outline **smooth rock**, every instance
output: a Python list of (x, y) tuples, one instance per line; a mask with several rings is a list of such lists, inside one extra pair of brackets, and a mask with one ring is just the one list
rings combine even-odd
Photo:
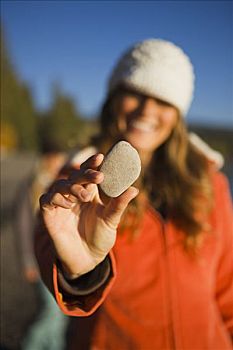
[(107, 196), (112, 197), (116, 197), (120, 195), (136, 181), (140, 174), (141, 170), (141, 161), (137, 150), (133, 147), (126, 141), (121, 141), (114, 145), (114, 146), (105, 157), (103, 162), (99, 170), (104, 173), (104, 178), (103, 182), (99, 185), (102, 190)]

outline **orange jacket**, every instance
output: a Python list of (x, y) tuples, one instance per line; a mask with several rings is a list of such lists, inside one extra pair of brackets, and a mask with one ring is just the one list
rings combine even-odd
[(53, 251), (45, 231), (38, 232), (36, 246), (37, 256), (43, 278), (56, 298), (58, 304), (64, 313), (71, 316), (87, 316), (73, 319), (74, 327), (72, 345), (69, 349), (86, 349), (90, 347), (96, 350), (152, 350), (156, 349), (203, 350), (221, 350), (232, 349), (231, 335), (233, 339), (233, 233), (232, 207), (227, 182), (225, 176), (217, 172), (213, 179), (214, 197), (214, 206), (209, 219), (214, 231), (209, 234), (199, 252), (198, 257), (192, 257), (185, 252), (183, 246), (183, 235), (169, 220), (164, 221), (156, 211), (148, 207), (141, 224), (141, 232), (135, 240), (129, 240), (127, 234), (119, 234), (114, 248), (110, 254), (112, 272), (107, 284), (95, 292), (87, 296), (78, 297), (71, 302), (67, 302), (67, 296), (63, 296), (57, 280), (57, 269)]

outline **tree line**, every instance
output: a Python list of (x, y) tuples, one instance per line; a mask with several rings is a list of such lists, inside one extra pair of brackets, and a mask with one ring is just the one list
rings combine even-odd
[[(32, 95), (30, 87), (22, 81), (14, 67), (5, 41), (2, 28), (1, 29), (1, 50), (0, 54), (1, 68), (1, 151), (6, 150), (41, 151), (46, 144), (52, 146), (58, 150), (68, 150), (76, 145), (83, 146), (92, 134), (97, 131), (98, 124), (95, 119), (90, 120), (85, 119), (78, 110), (72, 98), (63, 93), (61, 88), (58, 84), (52, 87), (52, 102), (48, 110), (42, 112), (37, 110)], [(214, 148), (218, 150), (228, 159), (232, 158), (232, 139), (232, 129), (204, 127), (200, 125), (193, 125), (189, 128), (196, 132)]]
[(72, 98), (63, 93), (61, 88), (58, 84), (52, 88), (52, 102), (48, 110), (42, 112), (37, 109), (35, 105), (30, 87), (22, 80), (13, 65), (11, 59), (5, 40), (2, 28), (1, 29), (1, 51), (0, 55), (1, 67), (1, 150), (6, 151), (16, 150), (41, 152), (44, 146), (49, 144), (58, 150), (67, 150), (77, 144), (84, 144), (92, 130), (96, 128), (96, 121), (89, 121), (82, 116), (78, 110)]

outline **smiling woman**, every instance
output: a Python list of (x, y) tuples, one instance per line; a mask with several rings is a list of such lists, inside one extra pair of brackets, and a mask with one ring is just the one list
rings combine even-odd
[[(68, 349), (126, 350), (135, 349), (177, 349), (181, 350), (200, 349), (215, 349), (230, 350), (233, 333), (232, 296), (232, 245), (233, 235), (231, 202), (226, 178), (217, 170), (215, 158), (209, 159), (209, 148), (196, 146), (194, 137), (190, 142), (184, 118), (193, 98), (194, 76), (192, 64), (181, 48), (166, 40), (150, 39), (135, 44), (120, 58), (110, 78), (108, 91), (100, 117), (100, 133), (92, 139), (91, 157), (85, 160), (82, 154), (76, 154), (55, 183), (41, 198), (41, 208), (36, 235), (36, 252), (43, 279), (55, 297), (62, 311), (72, 317), (72, 330), (69, 334)], [(106, 152), (119, 140), (130, 142), (137, 150), (142, 161), (142, 171), (135, 187), (131, 186), (118, 196), (103, 198), (100, 188), (104, 181), (104, 174), (101, 170)], [(123, 174), (128, 164), (124, 165)]]
[(174, 128), (178, 118), (178, 112), (176, 108), (165, 102), (158, 99), (152, 98), (122, 89), (119, 93), (119, 101), (116, 102), (116, 109), (113, 113), (118, 116), (117, 120), (118, 124), (119, 132), (122, 138), (126, 139), (129, 142), (141, 153), (141, 157), (145, 160), (145, 155), (149, 161), (154, 150), (160, 146), (168, 137)]

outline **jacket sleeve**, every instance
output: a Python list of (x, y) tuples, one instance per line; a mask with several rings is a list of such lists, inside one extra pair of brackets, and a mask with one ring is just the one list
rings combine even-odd
[[(111, 251), (109, 256), (103, 263), (100, 268), (97, 267), (98, 272), (94, 271), (91, 274), (91, 284), (89, 276), (83, 279), (79, 283), (76, 279), (75, 284), (67, 281), (62, 274), (53, 246), (43, 222), (42, 216), (38, 213), (38, 218), (35, 235), (35, 252), (39, 267), (42, 279), (55, 298), (60, 308), (66, 315), (73, 316), (88, 316), (95, 312), (99, 306), (103, 303), (111, 288), (115, 278), (116, 273), (114, 257)], [(103, 271), (109, 269), (108, 273)]]
[(217, 203), (218, 217), (220, 240), (220, 254), (218, 262), (217, 270), (216, 287), (216, 298), (219, 309), (223, 320), (225, 325), (233, 340), (233, 219), (232, 202), (227, 178), (222, 174), (218, 174), (218, 195)]

